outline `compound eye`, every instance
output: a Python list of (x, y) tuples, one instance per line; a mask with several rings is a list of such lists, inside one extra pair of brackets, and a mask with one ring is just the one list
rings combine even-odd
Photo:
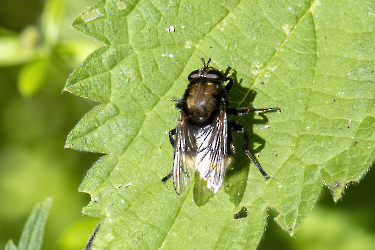
[(201, 76), (199, 72), (199, 70), (196, 70), (192, 72), (188, 75), (188, 81), (197, 79), (201, 77)]
[(223, 81), (225, 80), (224, 77), (223, 73), (218, 70), (209, 70), (207, 74), (207, 79), (210, 80), (219, 81)]

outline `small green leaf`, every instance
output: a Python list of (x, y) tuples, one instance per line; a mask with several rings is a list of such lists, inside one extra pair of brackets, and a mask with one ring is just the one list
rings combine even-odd
[(52, 203), (52, 197), (48, 197), (45, 201), (37, 204), (34, 208), (26, 223), (21, 235), (20, 241), (18, 247), (19, 250), (37, 250), (41, 248), (43, 240), (44, 229), (48, 214), (50, 208)]
[(62, 0), (47, 0), (45, 6), (45, 8), (42, 15), (42, 27), (43, 33), (45, 40), (48, 45), (52, 46), (56, 45), (58, 39), (60, 28), (60, 24), (63, 16), (65, 4), (66, 3)]
[(39, 52), (35, 49), (40, 37), (37, 28), (33, 26), (27, 26), (21, 35), (16, 34), (10, 31), (0, 28), (0, 65), (3, 66), (16, 65), (27, 62)]
[(5, 250), (17, 250), (17, 248), (14, 244), (12, 240), (9, 240), (6, 245), (5, 248)]
[(48, 70), (49, 62), (49, 57), (41, 57), (30, 62), (21, 68), (18, 78), (18, 88), (21, 94), (25, 96), (31, 96), (33, 95), (42, 88)]
[(5, 248), (7, 250), (36, 250), (41, 249), (43, 238), (45, 224), (48, 216), (48, 213), (52, 203), (52, 197), (48, 197), (45, 201), (40, 203), (36, 204), (23, 229), (20, 239), (19, 244), (17, 249), (12, 240), (8, 241)]

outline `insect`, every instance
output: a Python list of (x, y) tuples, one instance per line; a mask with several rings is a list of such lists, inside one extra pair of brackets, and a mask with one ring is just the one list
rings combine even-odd
[[(227, 94), (231, 89), (234, 81), (232, 77), (227, 77), (230, 67), (223, 73), (215, 68), (209, 66), (211, 59), (207, 62), (202, 57), (203, 68), (190, 73), (188, 77), (189, 84), (182, 99), (173, 98), (177, 102), (175, 106), (181, 110), (176, 128), (169, 132), (169, 138), (174, 150), (173, 170), (161, 180), (165, 182), (173, 175), (173, 184), (178, 195), (185, 190), (190, 181), (192, 174), (198, 171), (201, 178), (207, 181), (207, 187), (215, 193), (219, 190), (223, 183), (227, 167), (233, 154), (232, 137), (230, 130), (234, 130), (243, 134), (244, 144), (243, 149), (247, 155), (267, 180), (268, 176), (248, 149), (248, 136), (244, 128), (241, 124), (234, 122), (228, 122), (227, 117), (228, 114), (243, 115), (256, 111), (272, 111), (279, 110), (278, 108), (258, 109), (248, 108), (228, 109), (228, 101)], [(222, 83), (229, 81), (224, 87)]]

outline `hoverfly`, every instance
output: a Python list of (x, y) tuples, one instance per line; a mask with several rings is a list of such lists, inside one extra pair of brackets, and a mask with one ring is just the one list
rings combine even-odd
[[(255, 158), (248, 150), (248, 136), (243, 126), (235, 122), (228, 122), (227, 118), (227, 114), (243, 115), (256, 111), (272, 111), (279, 110), (278, 108), (258, 109), (246, 108), (228, 109), (228, 100), (227, 95), (230, 90), (234, 82), (233, 78), (227, 76), (229, 72), (230, 66), (224, 73), (214, 68), (209, 66), (211, 59), (207, 62), (202, 58), (204, 68), (191, 72), (188, 77), (189, 84), (182, 99), (172, 99), (177, 102), (175, 106), (181, 110), (177, 125), (177, 127), (169, 132), (169, 138), (174, 150), (173, 170), (161, 180), (164, 182), (173, 176), (173, 183), (177, 194), (183, 192), (189, 183), (192, 175), (197, 170), (201, 178), (207, 181), (207, 187), (215, 193), (219, 190), (223, 183), (227, 167), (233, 154), (232, 138), (230, 130), (234, 130), (243, 133), (244, 144), (243, 149), (247, 155), (256, 166), (264, 177), (268, 179), (267, 175)], [(226, 86), (222, 86), (225, 81), (229, 81)]]

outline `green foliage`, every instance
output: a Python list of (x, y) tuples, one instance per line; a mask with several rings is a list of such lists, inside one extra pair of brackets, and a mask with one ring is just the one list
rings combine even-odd
[[(364, 230), (360, 228), (356, 228), (356, 230), (346, 230), (350, 227), (357, 227), (352, 218), (348, 220), (349, 214), (338, 209), (330, 211), (320, 208), (316, 208), (311, 214), (308, 219), (301, 227), (296, 236), (299, 240), (296, 245), (296, 249), (304, 249), (306, 245), (310, 246), (310, 249), (322, 249), (322, 245), (327, 249), (337, 249), (348, 250), (352, 249), (365, 250), (369, 248), (369, 246), (375, 246), (375, 241), (374, 234), (369, 230)], [(326, 232), (323, 237), (317, 238), (317, 233), (311, 228), (321, 228)]]
[[(18, 35), (4, 28), (0, 28), (0, 49), (2, 52), (0, 55), (0, 66), (10, 66), (22, 64), (17, 83), (18, 89), (21, 94), (26, 97), (30, 97), (36, 95), (44, 87), (46, 75), (51, 72), (52, 66), (57, 67), (61, 67), (62, 62), (68, 58), (70, 61), (74, 61), (75, 57), (79, 57), (81, 53), (87, 51), (76, 41), (65, 42), (59, 37), (61, 30), (60, 26), (63, 21), (65, 5), (70, 5), (62, 0), (46, 0), (41, 19), (41, 25), (32, 24), (25, 28), (22, 33)], [(90, 49), (94, 49), (95, 46), (86, 46)]]
[[(94, 249), (154, 248), (179, 249), (202, 249), (213, 248), (256, 249), (262, 237), (267, 217), (267, 207), (272, 207), (279, 214), (276, 219), (281, 228), (293, 235), (314, 207), (324, 184), (329, 188), (335, 201), (339, 200), (347, 183), (360, 181), (374, 161), (375, 106), (372, 101), (375, 93), (374, 29), (375, 17), (367, 12), (375, 7), (372, 1), (351, 2), (311, 1), (277, 2), (227, 1), (221, 5), (215, 2), (131, 1), (102, 0), (76, 18), (73, 27), (107, 44), (92, 53), (74, 72), (68, 80), (65, 90), (101, 103), (86, 114), (68, 136), (66, 147), (74, 149), (108, 154), (94, 164), (85, 177), (79, 190), (91, 194), (91, 203), (83, 210), (86, 214), (103, 217), (103, 221), (93, 245)], [(239, 117), (248, 132), (254, 131), (251, 137), (259, 161), (271, 177), (267, 182), (240, 151), (235, 158), (232, 169), (228, 172), (223, 189), (208, 201), (197, 204), (192, 186), (178, 197), (171, 182), (164, 184), (160, 181), (172, 168), (173, 150), (169, 143), (167, 132), (176, 125), (179, 110), (173, 109), (172, 97), (181, 97), (187, 85), (186, 77), (192, 70), (201, 67), (200, 57), (212, 59), (212, 65), (223, 70), (230, 66), (236, 71), (241, 85), (237, 83), (230, 95), (233, 107), (280, 108), (282, 112)], [(235, 145), (240, 148), (240, 140), (236, 140)]]
[(47, 73), (49, 63), (49, 59), (47, 58), (39, 58), (29, 63), (24, 67), (22, 68), (19, 74), (18, 86), (20, 93), (24, 95), (25, 96), (31, 96), (42, 87), (45, 77)]
[[(88, 167), (99, 155), (83, 154), (62, 148), (67, 133), (87, 110), (93, 107), (93, 102), (75, 97), (61, 91), (69, 74), (91, 51), (99, 47), (99, 43), (88, 37), (84, 37), (69, 26), (81, 9), (89, 5), (92, 0), (81, 0), (47, 1), (31, 0), (29, 1), (2, 1), (0, 11), (0, 139), (0, 199), (2, 203), (0, 207), (0, 245), (4, 246), (10, 238), (18, 245), (22, 229), (36, 201), (41, 200), (53, 194), (54, 204), (49, 213), (42, 249), (82, 249), (94, 227), (99, 222), (99, 218), (82, 217), (81, 210), (89, 201), (89, 194), (77, 193), (77, 187)], [(51, 16), (57, 14), (44, 6), (52, 2), (61, 2), (66, 8), (58, 8), (63, 17), (60, 24), (53, 29), (59, 34), (57, 43), (46, 46), (45, 34), (42, 30), (43, 22), (40, 17), (47, 11)], [(40, 65), (30, 68), (25, 75), (23, 71), (39, 59), (43, 59)], [(25, 84), (21, 89), (17, 85), (21, 78)], [(26, 95), (21, 90), (30, 90)], [(43, 76), (43, 83), (37, 76)], [(48, 69), (43, 72), (42, 67)]]
[(52, 51), (57, 44), (59, 27), (62, 19), (62, 8), (64, 5), (62, 0), (48, 0), (46, 4), (42, 21), (42, 34), (39, 34), (39, 31), (37, 27), (33, 26), (28, 27), (20, 36), (7, 32), (6, 30), (0, 38), (0, 46), (4, 52), (0, 57), (0, 65), (5, 66), (25, 63), (25, 66), (21, 70), (18, 80), (18, 88), (20, 93), (25, 96), (32, 96), (42, 88), (45, 82), (45, 77), (49, 69), (49, 61), (52, 59), (53, 55)]
[(35, 206), (24, 227), (19, 243), (18, 247), (15, 246), (12, 240), (9, 240), (6, 245), (5, 250), (33, 250), (37, 250), (41, 249), (43, 238), (45, 224), (48, 216), (48, 213), (52, 203), (52, 197), (48, 197), (44, 202), (39, 203)]

